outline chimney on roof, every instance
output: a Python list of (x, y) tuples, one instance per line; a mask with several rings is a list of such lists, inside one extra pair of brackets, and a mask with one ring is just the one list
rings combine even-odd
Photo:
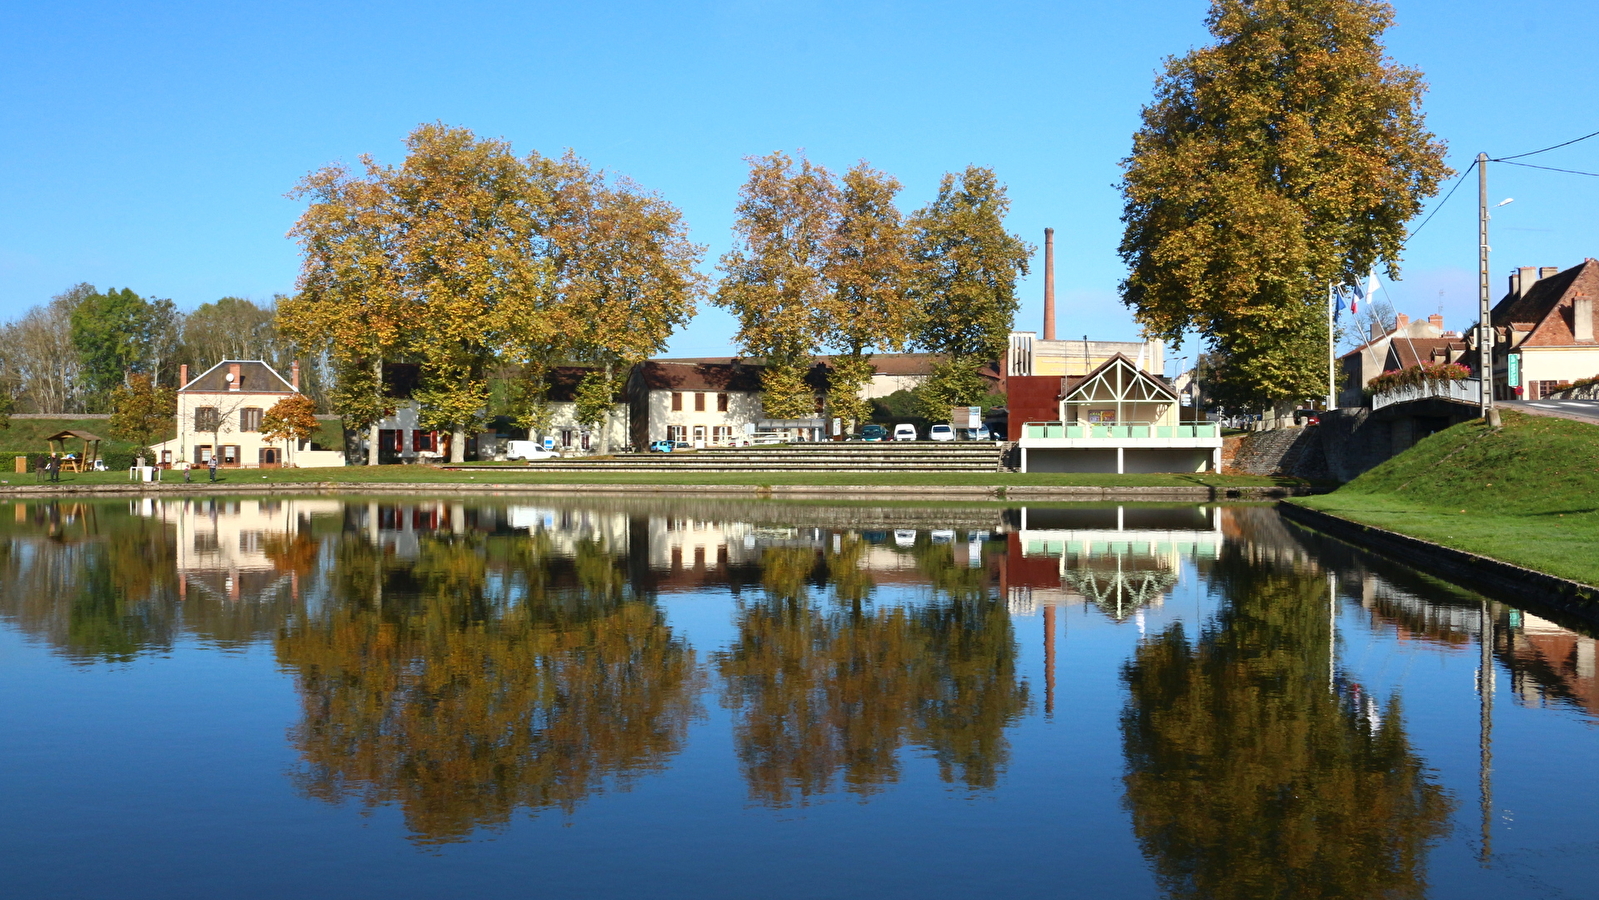
[(1511, 293), (1518, 298), (1524, 297), (1527, 293), (1539, 279), (1539, 267), (1519, 267), (1511, 277)]
[(240, 366), (238, 363), (233, 363), (228, 366), (227, 381), (229, 391), (236, 391), (240, 390), (240, 377), (241, 379)]
[(1573, 299), (1573, 334), (1576, 341), (1590, 342), (1594, 341), (1594, 323), (1593, 302), (1591, 297), (1581, 293)]
[(1054, 228), (1045, 228), (1044, 274), (1044, 307), (1043, 340), (1052, 341), (1056, 340), (1056, 330), (1054, 268)]
[(180, 364), (180, 372), (179, 385), (180, 389), (186, 386), (189, 381), (189, 366), (186, 364)]
[(291, 365), (291, 385), (297, 392), (300, 388), (300, 367), (299, 363), (296, 359)]
[(1373, 321), (1369, 329), (1371, 340), (1376, 340), (1384, 336), (1385, 330), (1381, 323), (1377, 321)]
[(1558, 274), (1558, 267), (1552, 266), (1547, 266), (1539, 268), (1539, 280)]
[(1396, 313), (1396, 319), (1395, 330), (1398, 331), (1405, 329), (1408, 325), (1410, 321), (1408, 315), (1401, 313)]
[(1435, 328), (1441, 333), (1443, 329), (1444, 320), (1442, 315), (1436, 313), (1428, 316), (1427, 320), (1430, 325)]

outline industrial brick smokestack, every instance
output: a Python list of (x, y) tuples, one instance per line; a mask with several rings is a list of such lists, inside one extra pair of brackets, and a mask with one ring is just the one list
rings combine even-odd
[(1044, 307), (1043, 340), (1052, 341), (1056, 339), (1056, 329), (1054, 277), (1054, 228), (1045, 228), (1044, 270)]

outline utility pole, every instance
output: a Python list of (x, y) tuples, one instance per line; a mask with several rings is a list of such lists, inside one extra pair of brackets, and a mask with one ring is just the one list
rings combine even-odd
[(1493, 333), (1490, 319), (1491, 315), (1489, 281), (1488, 194), (1486, 164), (1489, 160), (1486, 153), (1479, 153), (1476, 161), (1479, 173), (1479, 336), (1479, 359), (1480, 405), (1482, 418), (1490, 418), (1493, 408), (1493, 384), (1492, 355)]

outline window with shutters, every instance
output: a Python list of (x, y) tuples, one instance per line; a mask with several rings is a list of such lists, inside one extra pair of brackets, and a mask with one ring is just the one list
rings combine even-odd
[(728, 412), (729, 404), (728, 394), (724, 393), (717, 393), (717, 412)]
[(705, 394), (697, 391), (694, 395), (694, 411), (701, 412), (705, 411)]
[(195, 431), (219, 431), (221, 419), (217, 407), (197, 407), (194, 414)]
[(682, 394), (679, 392), (673, 392), (671, 399), (671, 407), (672, 411), (682, 411)]
[(264, 410), (258, 408), (245, 408), (240, 411), (240, 431), (245, 432), (260, 432)]

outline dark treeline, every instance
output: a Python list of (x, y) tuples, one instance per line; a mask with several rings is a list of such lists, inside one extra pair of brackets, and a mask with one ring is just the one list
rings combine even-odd
[[(278, 297), (263, 303), (227, 296), (186, 313), (177, 309), (171, 300), (142, 296), (128, 288), (102, 290), (81, 282), (0, 328), (0, 394), (13, 400), (15, 412), (56, 414), (111, 413), (113, 393), (131, 375), (148, 375), (158, 387), (177, 388), (181, 365), (187, 364), (195, 375), (225, 359), (261, 359), (286, 375), (298, 351), (279, 335), (275, 322)], [(301, 357), (303, 390), (320, 401), (325, 380), (320, 359)]]

